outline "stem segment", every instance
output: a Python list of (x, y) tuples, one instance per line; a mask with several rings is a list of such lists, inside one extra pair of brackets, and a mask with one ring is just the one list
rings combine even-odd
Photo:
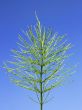
[(43, 46), (41, 41), (41, 59), (42, 59), (41, 63), (41, 67), (40, 80), (41, 80), (40, 85), (40, 110), (43, 110), (43, 84), (42, 80), (43, 68)]
[(41, 72), (40, 76), (41, 80), (40, 85), (40, 110), (43, 110), (43, 100), (42, 87), (42, 69), (43, 67), (41, 65)]

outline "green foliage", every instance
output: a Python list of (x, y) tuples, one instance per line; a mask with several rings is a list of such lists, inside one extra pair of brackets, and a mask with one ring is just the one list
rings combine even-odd
[[(26, 32), (24, 33), (26, 37), (27, 38), (23, 38), (20, 34), (19, 37), (19, 41), (17, 44), (19, 48), (17, 51), (17, 49), (12, 50), (13, 56), (12, 60), (5, 63), (3, 67), (7, 70), (8, 73), (10, 73), (10, 78), (16, 85), (32, 91), (36, 93), (37, 95), (38, 102), (41, 104), (44, 104), (45, 100), (48, 101), (44, 98), (44, 94), (48, 93), (50, 91), (54, 88), (61, 86), (61, 85), (64, 80), (66, 75), (65, 73), (66, 73), (70, 72), (62, 66), (64, 65), (64, 60), (68, 58), (69, 56), (70, 55), (66, 52), (71, 48), (71, 44), (64, 40), (65, 35), (58, 35), (58, 33), (51, 33), (53, 32), (49, 29), (45, 29), (45, 27), (42, 27), (39, 20), (37, 16), (36, 17), (37, 23), (35, 27), (30, 26)], [(40, 109), (42, 110), (42, 108)]]

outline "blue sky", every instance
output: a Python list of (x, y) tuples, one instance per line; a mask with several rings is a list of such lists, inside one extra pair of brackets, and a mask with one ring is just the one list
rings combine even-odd
[[(67, 34), (68, 39), (74, 46), (71, 51), (76, 54), (71, 58), (70, 62), (74, 64), (78, 63), (78, 67), (76, 68), (76, 72), (67, 82), (64, 86), (60, 88), (54, 89), (53, 93), (55, 97), (53, 101), (50, 102), (44, 106), (44, 110), (82, 110), (82, 103), (81, 105), (82, 99), (82, 66), (81, 68), (82, 62), (82, 51), (81, 47), (82, 43), (82, 1), (80, 0), (12, 0), (0, 0), (0, 65), (2, 65), (2, 62), (8, 59), (10, 55), (10, 51), (12, 48), (16, 48), (16, 43), (18, 39), (18, 35), (21, 31), (22, 30), (26, 30), (27, 26), (32, 25), (30, 24), (34, 25), (36, 23), (35, 14), (35, 9), (42, 24), (46, 26), (50, 26), (55, 30), (59, 32), (59, 34)], [(29, 100), (28, 96), (29, 94), (34, 95), (28, 91), (16, 86), (10, 82), (8, 77), (6, 73), (5, 72), (0, 70), (0, 110), (39, 110), (39, 105), (36, 104)]]

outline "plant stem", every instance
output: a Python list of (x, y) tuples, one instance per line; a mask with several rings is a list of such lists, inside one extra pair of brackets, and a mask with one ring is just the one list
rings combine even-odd
[(42, 70), (43, 66), (41, 66), (41, 72), (40, 76), (41, 80), (40, 85), (40, 110), (43, 110), (43, 99), (42, 86)]
[(40, 80), (41, 80), (40, 85), (40, 110), (43, 110), (43, 86), (42, 82), (43, 84), (42, 80), (43, 68), (43, 50), (42, 41), (41, 44), (41, 60), (42, 58), (41, 63), (41, 67)]

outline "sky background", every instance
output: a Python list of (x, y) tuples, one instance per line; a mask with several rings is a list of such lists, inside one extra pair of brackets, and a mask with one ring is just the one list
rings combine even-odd
[[(82, 110), (82, 1), (80, 0), (0, 0), (0, 66), (2, 65), (3, 61), (4, 61), (10, 58), (10, 51), (12, 48), (16, 48), (16, 43), (18, 40), (18, 35), (21, 31), (22, 30), (26, 30), (27, 26), (36, 24), (35, 13), (35, 9), (42, 24), (48, 27), (50, 26), (60, 34), (67, 34), (68, 41), (70, 41), (74, 46), (71, 51), (76, 54), (71, 58), (70, 59), (68, 63), (77, 64), (78, 64), (78, 67), (74, 70), (76, 70), (76, 73), (65, 83), (64, 87), (54, 89), (53, 93), (55, 97), (53, 101), (50, 102), (44, 106), (44, 110)], [(18, 87), (10, 82), (8, 77), (6, 73), (0, 69), (0, 110), (39, 110), (39, 105), (29, 100), (28, 95), (34, 96), (30, 92), (22, 88)]]

